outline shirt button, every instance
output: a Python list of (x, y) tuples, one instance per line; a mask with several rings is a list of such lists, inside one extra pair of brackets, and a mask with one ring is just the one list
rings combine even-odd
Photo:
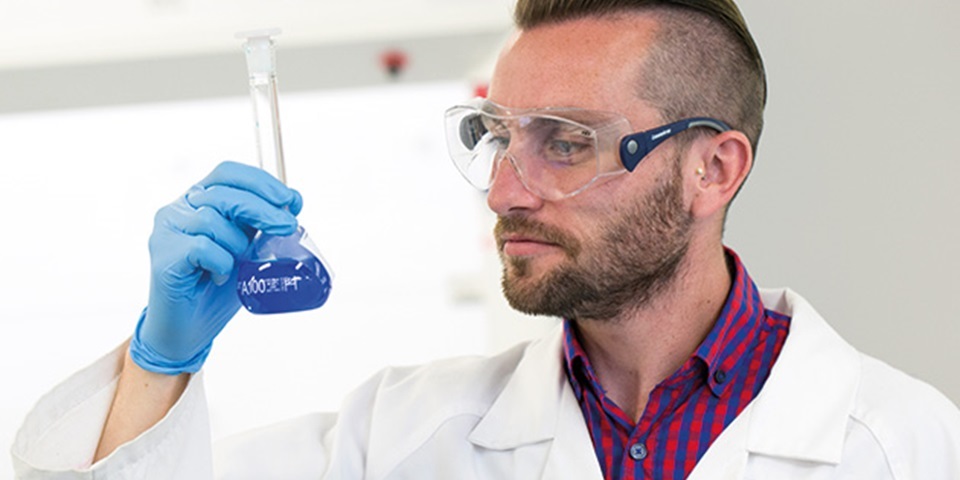
[(646, 446), (642, 443), (636, 443), (631, 446), (629, 450), (629, 454), (631, 458), (637, 461), (643, 460), (647, 457), (648, 453)]
[(716, 370), (714, 374), (714, 379), (716, 383), (720, 384), (724, 383), (727, 378), (727, 374), (724, 370), (720, 369), (721, 370)]

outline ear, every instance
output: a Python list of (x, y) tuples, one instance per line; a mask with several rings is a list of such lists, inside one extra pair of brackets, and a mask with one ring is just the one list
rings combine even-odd
[(684, 177), (689, 179), (693, 187), (691, 211), (695, 218), (705, 218), (724, 213), (729, 204), (747, 177), (752, 167), (753, 153), (749, 139), (740, 131), (726, 131), (712, 137), (704, 137), (694, 142), (689, 159)]

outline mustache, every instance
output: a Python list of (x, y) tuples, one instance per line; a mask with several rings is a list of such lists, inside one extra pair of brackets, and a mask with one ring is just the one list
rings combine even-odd
[(498, 250), (502, 250), (504, 243), (504, 237), (509, 234), (527, 236), (560, 246), (570, 257), (576, 256), (581, 251), (581, 243), (558, 228), (521, 216), (498, 216), (494, 231), (495, 238), (498, 246)]

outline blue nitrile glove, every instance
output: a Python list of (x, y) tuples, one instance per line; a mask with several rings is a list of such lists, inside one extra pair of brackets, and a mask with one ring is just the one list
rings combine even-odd
[(131, 358), (143, 369), (164, 374), (194, 373), (199, 370), (210, 351), (213, 340), (241, 306), (236, 292), (237, 260), (244, 252), (257, 229), (275, 235), (291, 235), (297, 227), (295, 216), (303, 206), (300, 195), (263, 170), (234, 162), (224, 162), (203, 180), (174, 202), (158, 211), (149, 243), (151, 259), (151, 281), (148, 306), (141, 315), (130, 345)]

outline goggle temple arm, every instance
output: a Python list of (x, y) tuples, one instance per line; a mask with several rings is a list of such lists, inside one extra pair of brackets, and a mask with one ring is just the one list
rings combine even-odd
[(635, 133), (625, 136), (620, 143), (620, 154), (621, 162), (628, 172), (632, 172), (644, 157), (666, 140), (690, 128), (707, 127), (722, 132), (732, 130), (727, 124), (719, 120), (705, 117), (696, 117), (682, 120), (649, 130)]

